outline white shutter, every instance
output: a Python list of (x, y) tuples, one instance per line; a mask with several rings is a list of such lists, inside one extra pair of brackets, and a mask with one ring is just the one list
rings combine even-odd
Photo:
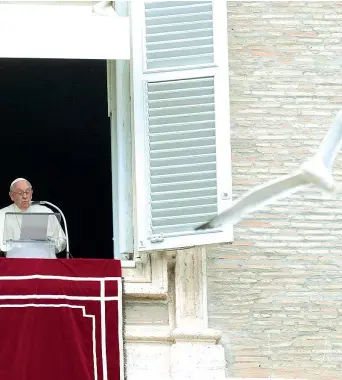
[(231, 203), (231, 176), (229, 114), (228, 54), (226, 2), (219, 1), (186, 1), (132, 2), (132, 64), (135, 148), (137, 250), (147, 250), (173, 248), (202, 244), (232, 241), (232, 228), (227, 231), (217, 230), (207, 233), (194, 233), (194, 227), (207, 221)]

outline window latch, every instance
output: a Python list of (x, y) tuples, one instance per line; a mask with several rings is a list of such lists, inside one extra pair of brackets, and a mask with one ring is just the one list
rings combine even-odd
[(150, 238), (151, 243), (159, 243), (164, 241), (164, 239), (163, 234), (154, 234), (156, 235), (152, 235)]

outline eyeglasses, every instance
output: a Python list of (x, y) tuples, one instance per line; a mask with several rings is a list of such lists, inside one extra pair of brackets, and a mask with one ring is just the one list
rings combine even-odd
[(32, 189), (27, 189), (26, 191), (22, 191), (16, 192), (12, 191), (12, 193), (13, 193), (19, 196), (19, 197), (23, 197), (25, 193), (26, 196), (28, 196), (32, 194)]

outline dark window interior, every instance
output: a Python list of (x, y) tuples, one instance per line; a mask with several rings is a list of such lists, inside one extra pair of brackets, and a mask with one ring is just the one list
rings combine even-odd
[(0, 156), (2, 179), (0, 189), (0, 207), (7, 206), (10, 202), (8, 195), (9, 185), (14, 178), (25, 177), (31, 182), (34, 190), (33, 199), (50, 201), (62, 209), (67, 220), (70, 240), (70, 251), (74, 257), (103, 258), (113, 258), (111, 167), (110, 125), (107, 111), (106, 61), (97, 60), (0, 59), (0, 139), (1, 143)]

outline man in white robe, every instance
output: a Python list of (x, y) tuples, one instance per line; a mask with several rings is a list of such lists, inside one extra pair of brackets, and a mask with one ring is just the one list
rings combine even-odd
[[(26, 242), (20, 243), (21, 226), (23, 217), (23, 213), (53, 213), (51, 209), (43, 205), (31, 204), (33, 191), (30, 182), (23, 178), (18, 178), (11, 183), (9, 195), (13, 203), (10, 205), (0, 210), (0, 250), (8, 257), (25, 257), (48, 258), (56, 258), (55, 253), (61, 252), (66, 246), (66, 236), (57, 218), (53, 215), (49, 218), (47, 232), (48, 245), (31, 244)], [(9, 243), (9, 240), (16, 241), (15, 244)], [(45, 248), (50, 247), (49, 250)], [(36, 249), (37, 247), (42, 249)]]

